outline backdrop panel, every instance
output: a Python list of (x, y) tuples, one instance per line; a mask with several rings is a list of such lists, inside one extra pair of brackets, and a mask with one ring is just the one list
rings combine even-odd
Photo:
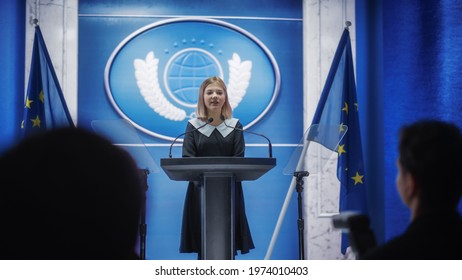
[[(245, 195), (247, 213), (256, 248), (246, 255), (238, 255), (235, 259), (263, 259), (267, 249), (292, 177), (284, 175), (282, 171), (303, 132), (302, 49), (302, 1), (290, 1), (286, 4), (279, 1), (241, 1), (218, 5), (214, 2), (203, 4), (190, 1), (137, 1), (135, 5), (127, 1), (79, 1), (79, 77), (78, 126), (89, 127), (93, 120), (107, 120), (123, 118), (132, 121), (156, 163), (168, 156), (171, 140), (184, 131), (188, 119), (193, 113), (198, 86), (205, 76), (214, 74), (222, 76), (229, 86), (233, 83), (233, 70), (250, 71), (250, 77), (247, 87), (234, 84), (246, 93), (235, 104), (235, 117), (241, 119), (246, 129), (267, 135), (273, 143), (273, 157), (277, 157), (277, 166), (257, 181), (248, 181), (243, 184)], [(179, 245), (183, 205), (186, 189), (186, 183), (172, 181), (162, 172), (149, 174), (149, 187), (147, 195), (147, 259), (195, 259), (197, 254), (179, 254)], [(298, 255), (296, 195), (294, 195), (273, 253), (273, 259), (297, 259)], [(268, 157), (268, 149), (266, 139), (246, 133), (246, 157)], [(143, 91), (141, 78), (134, 71), (157, 80), (158, 90)], [(146, 92), (167, 101), (162, 107), (153, 103), (145, 96)], [(181, 156), (181, 140), (172, 149), (173, 158)], [(152, 72), (138, 67), (155, 63), (157, 68)], [(202, 16), (188, 21), (186, 16)], [(252, 66), (250, 70), (244, 64), (249, 61)], [(158, 111), (162, 108), (169, 108), (167, 113)]]

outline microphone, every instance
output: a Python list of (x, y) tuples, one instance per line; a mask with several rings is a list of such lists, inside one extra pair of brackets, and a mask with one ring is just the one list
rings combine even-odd
[(225, 126), (233, 129), (240, 130), (240, 131), (256, 135), (264, 138), (268, 141), (269, 157), (272, 158), (272, 145), (270, 139), (262, 134), (257, 133), (249, 131), (235, 127), (228, 126), (223, 115), (221, 115), (221, 119), (225, 125)]
[(171, 144), (170, 146), (169, 153), (169, 158), (172, 158), (172, 148), (177, 139), (182, 136), (188, 133), (191, 133), (197, 130), (198, 130), (203, 127), (212, 122), (213, 122), (214, 119), (213, 118), (209, 118), (206, 123), (196, 128), (185, 132), (177, 136)]

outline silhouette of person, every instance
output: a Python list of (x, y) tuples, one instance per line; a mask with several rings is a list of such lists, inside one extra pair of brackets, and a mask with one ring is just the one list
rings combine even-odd
[[(186, 131), (193, 131), (185, 134), (182, 153), (183, 157), (225, 156), (236, 157), (243, 157), (245, 150), (245, 143), (242, 130), (233, 129), (232, 127), (242, 129), (242, 125), (237, 118), (232, 118), (232, 109), (229, 102), (226, 85), (221, 78), (214, 76), (205, 80), (201, 85), (199, 91), (198, 102), (196, 110), (197, 118), (190, 120), (187, 125)], [(185, 253), (197, 252), (199, 260), (201, 258), (201, 224), (200, 189), (201, 187), (199, 182), (189, 182), (184, 205), (181, 237), (180, 252)], [(239, 250), (244, 254), (255, 248), (246, 216), (244, 198), (241, 182), (236, 182), (235, 187), (235, 243), (236, 251)], [(208, 123), (211, 118), (212, 122)]]
[(399, 142), (399, 157), (397, 161), (398, 172), (396, 179), (397, 189), (402, 201), (410, 210), (410, 217), (411, 223), (403, 233), (382, 245), (368, 251), (361, 259), (394, 259), (398, 260), (409, 259), (415, 260), (420, 259), (462, 259), (462, 220), (457, 208), (462, 192), (461, 174), (462, 170), (462, 136), (458, 127), (451, 123), (435, 120), (422, 120), (401, 128)]
[(89, 131), (77, 128), (58, 128), (27, 137), (2, 155), (0, 159), (1, 180), (0, 215), (2, 226), (0, 233), (0, 259), (57, 260), (88, 260), (99, 259), (116, 260), (139, 259), (136, 249), (141, 204), (144, 194), (138, 169), (134, 161), (126, 151), (111, 144), (108, 140)]

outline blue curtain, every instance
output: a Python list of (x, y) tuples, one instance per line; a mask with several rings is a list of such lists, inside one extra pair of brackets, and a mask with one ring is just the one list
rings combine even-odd
[(383, 13), (384, 89), (383, 97), (384, 101), (385, 161), (385, 210), (386, 238), (388, 239), (402, 232), (409, 222), (409, 213), (400, 200), (396, 190), (395, 183), (398, 129), (404, 124), (423, 118), (433, 118), (451, 121), (462, 127), (462, 16), (462, 1), (454, 0), (420, 0), (408, 1), (388, 0), (383, 2)]
[(356, 50), (357, 92), (358, 104), (362, 104), (359, 113), (361, 128), (365, 169), (368, 180), (368, 188), (367, 193), (369, 204), (369, 214), (371, 218), (371, 226), (376, 234), (377, 241), (381, 242), (385, 239), (384, 190), (384, 132), (383, 125), (384, 121), (383, 104), (384, 97), (383, 80), (383, 39), (382, 0), (371, 1), (367, 0), (356, 0), (355, 4), (356, 10)]
[(19, 136), (20, 122), (22, 112), (21, 108), (24, 97), (24, 80), (25, 48), (25, 0), (5, 0), (0, 3), (0, 95), (1, 99), (0, 106), (0, 153), (6, 150), (15, 140)]

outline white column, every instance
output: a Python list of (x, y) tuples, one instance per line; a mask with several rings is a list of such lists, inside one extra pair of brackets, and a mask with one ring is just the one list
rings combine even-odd
[[(354, 59), (355, 55), (355, 0), (303, 0), (304, 83), (304, 129), (306, 130), (310, 125), (336, 50), (347, 20), (351, 22), (350, 33)], [(340, 232), (332, 228), (331, 221), (331, 216), (338, 213), (339, 199), (339, 187), (334, 168), (329, 168), (330, 173), (320, 172), (320, 162), (317, 162), (311, 175), (305, 179), (304, 192), (305, 246), (305, 255), (307, 259), (341, 259), (345, 258), (340, 252)]]

